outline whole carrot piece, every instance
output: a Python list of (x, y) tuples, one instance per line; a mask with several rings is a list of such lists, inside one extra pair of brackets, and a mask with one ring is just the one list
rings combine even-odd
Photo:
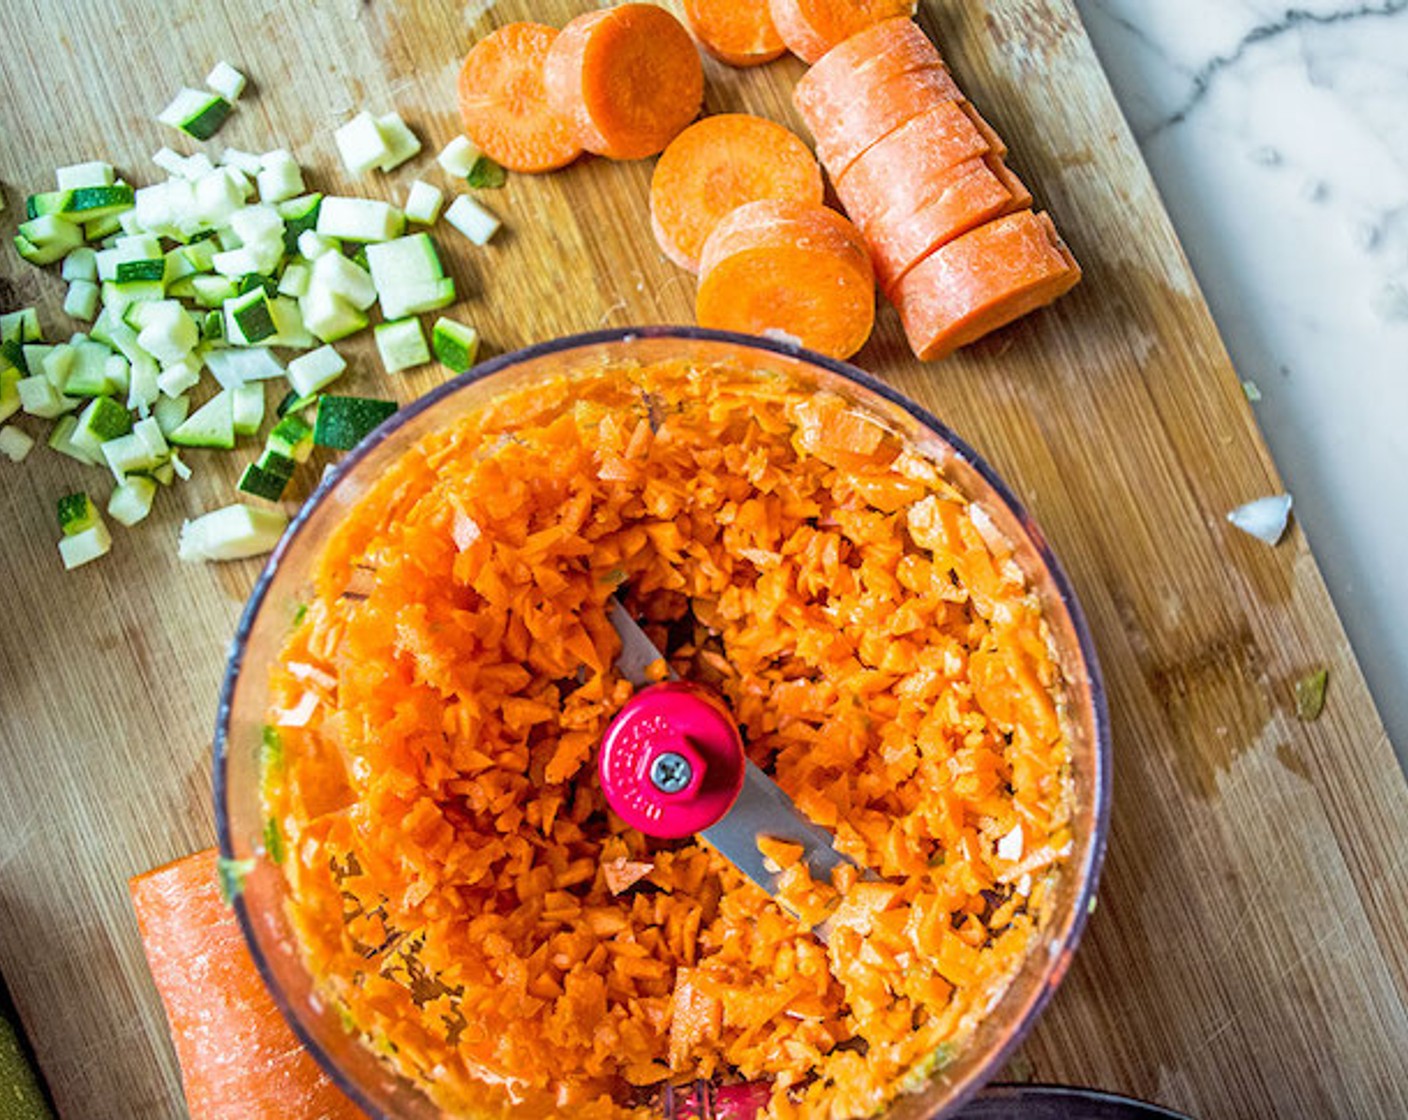
[(867, 341), (874, 322), (874, 281), (871, 260), (858, 230), (840, 214), (825, 207), (780, 200), (761, 200), (737, 208), (716, 227), (704, 246), (695, 313), (700, 326), (757, 334), (780, 331), (799, 340), (803, 346), (833, 357), (847, 358)]
[(698, 115), (703, 95), (703, 71), (698, 51), (687, 30), (668, 11), (651, 4), (626, 4), (581, 15), (567, 24), (548, 52), (545, 71), (549, 104), (569, 125), (578, 144), (588, 151), (614, 159), (635, 160), (657, 154)]
[(255, 967), (235, 919), (217, 891), (217, 852), (205, 850), (131, 879), (129, 889), (151, 972), (165, 1007), (192, 1120), (365, 1120), (364, 1114), (341, 1093), (298, 1041), (274, 1004)]
[(820, 207), (825, 191), (821, 169), (805, 144), (791, 131), (769, 120), (745, 114), (721, 114), (703, 118), (680, 133), (663, 152), (653, 172), (650, 194), (652, 224), (661, 250), (681, 267), (697, 273), (705, 241), (725, 215), (743, 204), (764, 199), (784, 199)]
[(458, 100), (465, 132), (480, 150), (508, 169), (521, 172), (542, 172), (566, 166), (582, 153), (565, 120), (553, 112), (547, 101), (544, 67), (549, 48), (558, 35), (557, 29), (530, 21), (508, 24), (476, 43), (467, 54), (458, 79)]

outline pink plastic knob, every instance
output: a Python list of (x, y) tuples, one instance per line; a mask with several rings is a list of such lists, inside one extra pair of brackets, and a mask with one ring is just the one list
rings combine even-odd
[(620, 711), (603, 738), (598, 765), (602, 783), (610, 808), (628, 825), (649, 836), (675, 839), (705, 830), (724, 816), (736, 801), (743, 783), (745, 758), (739, 730), (721, 701), (695, 685), (677, 681), (648, 686), (637, 693)]

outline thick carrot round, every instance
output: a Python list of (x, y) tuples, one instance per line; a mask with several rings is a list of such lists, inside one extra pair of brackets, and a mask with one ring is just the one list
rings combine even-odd
[(216, 851), (207, 850), (133, 878), (128, 885), (150, 968), (165, 1007), (192, 1120), (247, 1120), (252, 1117), (278, 1117), (282, 1120), (365, 1120), (364, 1114), (341, 1093), (293, 1035), (258, 974), (233, 915), (217, 893)]
[(958, 103), (945, 100), (901, 125), (857, 157), (843, 173), (833, 175), (838, 194), (852, 219), (864, 229), (889, 212), (919, 209), (950, 170), (990, 154), (990, 146)]
[(857, 352), (870, 335), (874, 318), (874, 281), (871, 260), (858, 230), (842, 215), (824, 207), (777, 200), (763, 200), (740, 206), (719, 223), (704, 245), (695, 313), (700, 326), (756, 334), (779, 330), (800, 340), (802, 346), (843, 359)]
[(566, 121), (549, 108), (544, 79), (544, 66), (550, 46), (559, 34), (556, 29), (538, 23), (518, 22), (506, 25), (475, 44), (467, 54), (458, 79), (458, 97), (465, 133), (482, 152), (508, 169), (520, 172), (544, 172), (565, 166), (582, 153)]
[(876, 23), (898, 17), (911, 18), (917, 6), (916, 0), (770, 0), (769, 5), (774, 24), (789, 49), (808, 63), (815, 63), (828, 51)]
[(690, 29), (708, 53), (720, 61), (736, 67), (748, 67), (763, 64), (780, 56), (787, 48), (772, 22), (766, 0), (684, 0), (685, 18)]
[(912, 349), (921, 360), (937, 360), (1059, 297), (1080, 281), (1081, 271), (1047, 215), (1023, 211), (997, 219), (956, 239), (925, 258), (897, 283), (891, 295), (898, 309)]
[(927, 185), (925, 193), (866, 221), (853, 212), (844, 192), (838, 192), (862, 231), (871, 252), (879, 285), (887, 294), (908, 271), (931, 253), (965, 233), (1000, 216), (1030, 206), (1031, 196), (1014, 176), (993, 157), (980, 157), (941, 172)]
[(821, 169), (808, 148), (794, 133), (774, 122), (746, 114), (723, 114), (704, 118), (684, 130), (666, 147), (653, 172), (650, 196), (652, 224), (662, 251), (683, 268), (698, 273), (704, 243), (717, 224), (730, 212), (743, 204), (763, 199), (784, 199), (820, 207), (825, 192)]
[(550, 106), (567, 121), (577, 143), (590, 152), (616, 159), (641, 159), (658, 153), (699, 114), (703, 93), (703, 71), (698, 51), (688, 32), (668, 11), (651, 4), (627, 4), (582, 15), (568, 23), (546, 55), (546, 86)]

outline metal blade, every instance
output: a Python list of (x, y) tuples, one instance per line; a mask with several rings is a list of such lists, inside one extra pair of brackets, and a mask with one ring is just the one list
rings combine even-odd
[[(767, 867), (757, 842), (761, 837), (799, 844), (813, 880), (830, 883), (833, 872), (842, 865), (854, 862), (834, 849), (830, 832), (806, 818), (782, 789), (760, 768), (747, 761), (743, 786), (737, 801), (722, 819), (699, 834), (748, 877), (775, 898), (778, 875)], [(609, 617), (623, 644), (617, 663), (618, 670), (638, 688), (650, 683), (645, 671), (664, 657), (619, 600), (610, 600)], [(824, 923), (816, 929), (824, 937)], [(678, 679), (672, 669), (668, 676)]]

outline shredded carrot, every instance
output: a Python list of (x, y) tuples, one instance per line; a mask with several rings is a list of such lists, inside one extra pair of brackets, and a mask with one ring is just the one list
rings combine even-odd
[[(280, 761), (265, 783), (267, 812), (285, 841), (290, 916), (318, 988), (370, 1046), (452, 1114), (503, 1117), (644, 1118), (661, 1086), (703, 1078), (771, 1085), (768, 1117), (843, 1118), (872, 1113), (942, 1047), (960, 1047), (1022, 964), (1048, 916), (1042, 904), (1070, 846), (1069, 747), (1058, 713), (1063, 686), (1038, 603), (992, 522), (876, 416), (772, 373), (669, 362), (559, 376), (500, 397), (423, 440), (387, 471), (324, 546), (313, 599), (271, 674), (271, 709), (290, 709), (322, 673), (335, 680), (303, 723), (279, 727)], [(680, 674), (717, 687), (747, 732), (750, 755), (869, 873), (814, 883), (792, 845), (764, 840), (764, 852), (781, 870), (783, 898), (774, 902), (703, 842), (654, 842), (608, 813), (593, 762), (601, 733), (632, 690), (612, 667), (619, 648), (605, 605), (621, 586)], [(817, 940), (809, 923), (830, 915), (829, 941)]]

